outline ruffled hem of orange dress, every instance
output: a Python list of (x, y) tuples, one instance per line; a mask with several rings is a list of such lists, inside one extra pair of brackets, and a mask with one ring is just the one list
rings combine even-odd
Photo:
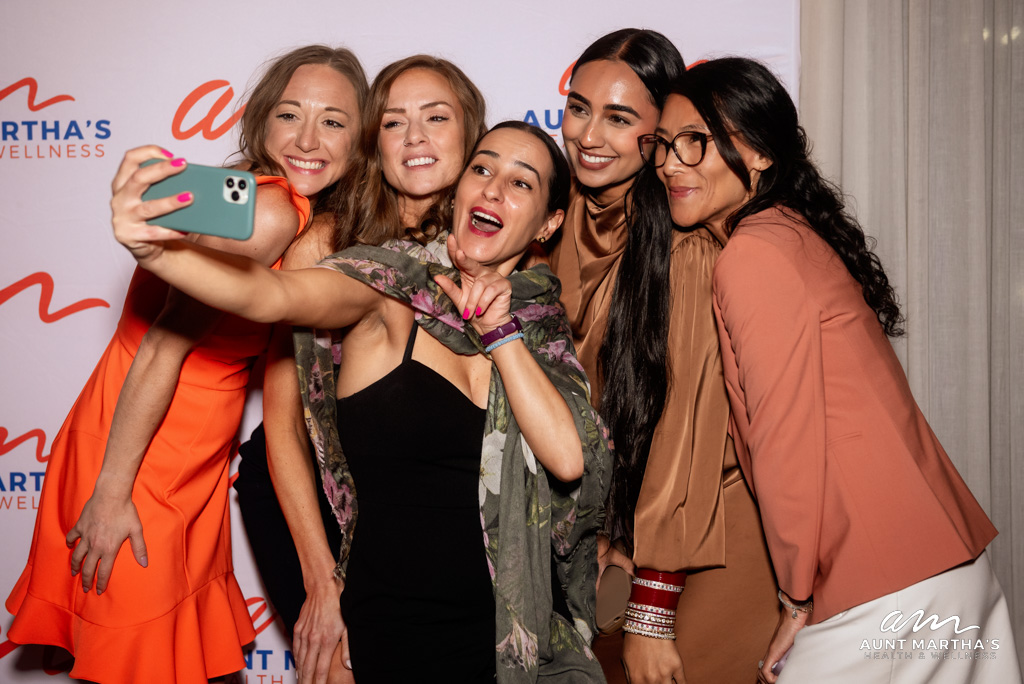
[(10, 596), (8, 607), (17, 606), (15, 620), (7, 635), (14, 643), (53, 645), (66, 649), (76, 658), (69, 676), (101, 683), (118, 683), (144, 681), (151, 684), (205, 683), (208, 679), (240, 671), (245, 665), (241, 648), (255, 639), (255, 633), (244, 598), (231, 572), (214, 579), (194, 592), (165, 614), (146, 622), (126, 627), (107, 627), (86, 621), (65, 607), (35, 597), (23, 590), (21, 596)]

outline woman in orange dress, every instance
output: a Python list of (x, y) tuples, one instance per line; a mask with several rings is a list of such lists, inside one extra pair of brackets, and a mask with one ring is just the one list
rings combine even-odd
[[(8, 634), (14, 642), (58, 645), (76, 656), (71, 676), (99, 682), (203, 682), (243, 668), (241, 647), (255, 637), (246, 604), (232, 573), (227, 487), (230, 455), (241, 417), (249, 371), (268, 343), (269, 329), (200, 305), (146, 272), (138, 269), (131, 282), (117, 331), (54, 442), (26, 568), (6, 603), (15, 618)], [(243, 242), (201, 237), (195, 241), (251, 256), (267, 265), (277, 265), (284, 250), (310, 220), (309, 200), (332, 190), (348, 164), (352, 140), (359, 132), (359, 109), (366, 86), (362, 70), (350, 51), (312, 46), (295, 50), (274, 62), (252, 93), (242, 125), (241, 149), (248, 169), (258, 174), (279, 172), (286, 178), (258, 175), (256, 222), (253, 237)], [(113, 184), (113, 205), (137, 212), (148, 175), (185, 162), (155, 146), (129, 151)], [(134, 174), (127, 172), (144, 159), (164, 159)], [(127, 539), (136, 562), (125, 557)]]

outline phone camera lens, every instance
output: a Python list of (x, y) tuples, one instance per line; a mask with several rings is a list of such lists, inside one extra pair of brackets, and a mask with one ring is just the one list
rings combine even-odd
[(231, 195), (231, 199), (236, 202), (240, 200), (240, 195), (238, 191), (232, 191)]
[(229, 177), (230, 178), (227, 178), (225, 183), (228, 188), (233, 188), (235, 184), (234, 179)]
[(239, 179), (238, 184), (238, 189), (241, 190), (245, 190), (247, 186), (247, 182), (243, 179)]

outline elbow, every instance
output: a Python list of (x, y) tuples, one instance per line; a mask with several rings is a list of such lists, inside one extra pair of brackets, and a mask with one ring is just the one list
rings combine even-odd
[(581, 447), (578, 442), (570, 453), (565, 454), (559, 459), (554, 467), (548, 469), (550, 474), (560, 481), (568, 483), (577, 481), (584, 475), (584, 461)]

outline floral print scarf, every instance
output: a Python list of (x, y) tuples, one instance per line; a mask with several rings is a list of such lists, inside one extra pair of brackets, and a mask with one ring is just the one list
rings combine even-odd
[[(584, 372), (575, 357), (565, 310), (558, 301), (560, 286), (546, 265), (512, 274), (512, 308), (523, 326), (524, 342), (571, 409), (581, 441), (585, 464), (584, 476), (576, 483), (563, 483), (547, 476), (518, 428), (496, 367), (492, 369), (481, 457), (479, 498), (484, 543), (496, 602), (497, 682), (510, 684), (548, 679), (563, 682), (604, 682), (604, 676), (588, 645), (595, 633), (596, 531), (602, 527), (611, 460), (608, 432), (589, 403), (589, 389)], [(380, 247), (357, 246), (328, 257), (319, 266), (334, 269), (412, 306), (417, 324), (457, 354), (483, 353), (478, 333), (462, 319), (451, 301), (432, 280), (441, 273), (460, 283), (459, 272), (451, 267), (443, 234), (426, 247), (409, 241), (391, 241)], [(336, 574), (343, 577), (353, 534), (357, 533), (358, 497), (337, 433), (335, 369), (341, 358), (327, 331), (296, 332), (295, 348), (306, 419), (323, 475), (324, 488), (344, 535)], [(552, 610), (551, 562), (565, 594), (573, 624)]]

